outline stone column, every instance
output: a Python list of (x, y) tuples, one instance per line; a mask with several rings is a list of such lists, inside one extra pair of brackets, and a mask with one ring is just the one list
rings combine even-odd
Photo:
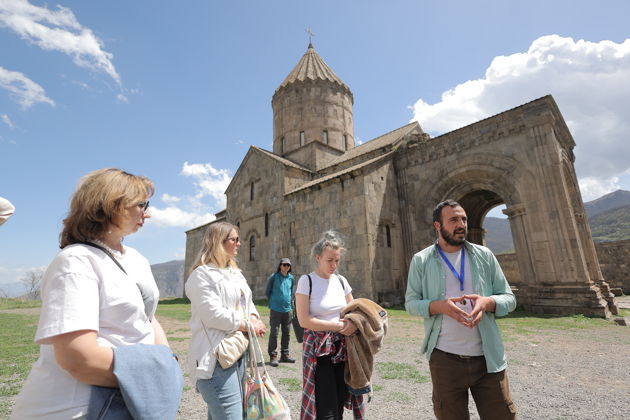
[(469, 228), (467, 232), (467, 237), (468, 241), (476, 244), (486, 246), (485, 240), (485, 236), (486, 230), (482, 228), (479, 228), (475, 227), (473, 228)]

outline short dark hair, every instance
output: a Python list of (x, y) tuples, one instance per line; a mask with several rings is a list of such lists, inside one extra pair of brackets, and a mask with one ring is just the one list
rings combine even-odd
[(442, 209), (447, 206), (454, 207), (462, 207), (459, 203), (454, 200), (450, 199), (441, 202), (434, 208), (433, 213), (433, 222), (439, 222), (441, 226), (443, 222), (442, 215)]

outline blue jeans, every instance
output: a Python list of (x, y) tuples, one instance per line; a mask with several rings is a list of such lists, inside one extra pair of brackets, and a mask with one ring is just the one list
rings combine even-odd
[(196, 386), (208, 406), (208, 420), (243, 420), (242, 381), (244, 375), (245, 359), (244, 355), (234, 365), (227, 369), (223, 369), (218, 362), (210, 379), (201, 379), (197, 381)]

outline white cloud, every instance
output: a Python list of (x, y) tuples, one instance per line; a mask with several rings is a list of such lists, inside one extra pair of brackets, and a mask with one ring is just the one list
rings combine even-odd
[(184, 162), (181, 173), (181, 175), (194, 177), (195, 187), (197, 191), (195, 198), (198, 200), (208, 196), (212, 197), (218, 207), (225, 207), (226, 203), (226, 198), (224, 193), (231, 180), (228, 169), (215, 169), (210, 163), (202, 164), (191, 164)]
[(15, 127), (15, 125), (13, 122), (7, 114), (2, 114), (1, 116), (0, 114), (0, 118), (12, 131)]
[(205, 224), (215, 219), (214, 214), (208, 213), (199, 214), (191, 212), (188, 212), (179, 208), (171, 206), (164, 209), (160, 209), (155, 207), (150, 208), (151, 218), (149, 223), (165, 227), (183, 227), (190, 228)]
[(175, 196), (167, 193), (161, 194), (160, 200), (168, 206), (164, 208), (151, 206), (151, 223), (163, 227), (178, 227), (193, 228), (215, 220), (215, 216), (212, 212), (225, 208), (226, 201), (224, 192), (231, 180), (228, 169), (216, 169), (210, 163), (202, 164), (191, 164), (184, 162), (180, 175), (192, 177), (195, 193), (191, 196)]
[(164, 193), (163, 195), (162, 193), (161, 199), (164, 203), (171, 204), (176, 203), (181, 201), (181, 198)]
[(22, 73), (8, 70), (0, 66), (0, 88), (6, 89), (17, 101), (21, 106), (24, 109), (28, 108), (37, 103), (47, 103), (52, 106), (56, 106), (53, 100), (46, 96), (45, 90), (38, 84), (34, 82)]
[(21, 37), (45, 50), (52, 50), (59, 51), (72, 57), (74, 63), (79, 66), (106, 73), (120, 85), (121, 80), (112, 62), (113, 55), (103, 49), (103, 42), (89, 29), (80, 24), (71, 10), (60, 5), (54, 10), (33, 5), (26, 0), (0, 0), (0, 25), (13, 31)]
[(413, 106), (413, 120), (417, 120), (427, 132), (434, 134), (447, 132), (551, 93), (557, 102), (576, 142), (576, 168), (585, 201), (618, 188), (618, 176), (630, 169), (630, 140), (630, 107), (627, 102), (630, 97), (630, 39), (617, 43), (610, 41), (592, 42), (553, 35), (537, 38), (526, 52), (496, 57), (486, 71), (484, 78), (465, 82), (443, 93), (440, 103), (428, 104), (420, 98)]
[(118, 93), (117, 96), (117, 100), (122, 103), (129, 103), (129, 101), (128, 97), (121, 93)]

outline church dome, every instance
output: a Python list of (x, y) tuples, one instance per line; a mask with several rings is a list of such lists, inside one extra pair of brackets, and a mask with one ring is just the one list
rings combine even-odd
[(276, 90), (276, 94), (282, 88), (296, 82), (301, 82), (309, 80), (313, 81), (320, 80), (336, 83), (350, 92), (348, 87), (334, 72), (324, 61), (314, 49), (312, 43), (309, 43), (308, 49), (294, 68)]
[(293, 69), (276, 90), (272, 98), (273, 118), (273, 152), (281, 156), (287, 157), (311, 169), (325, 165), (327, 161), (347, 151), (355, 146), (353, 122), (353, 95), (349, 88), (335, 73), (314, 50), (313, 45), (309, 43), (307, 50)]

